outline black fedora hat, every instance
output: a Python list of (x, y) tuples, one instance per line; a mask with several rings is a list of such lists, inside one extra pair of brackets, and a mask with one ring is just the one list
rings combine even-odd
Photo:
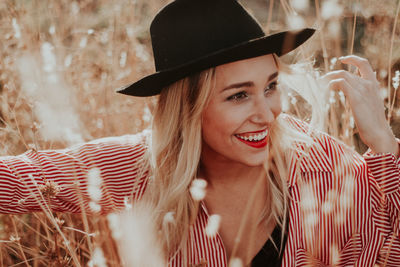
[(235, 61), (274, 53), (280, 56), (289, 52), (304, 43), (316, 30), (308, 28), (296, 31), (286, 31), (267, 36), (257, 21), (235, 0), (177, 0), (167, 5), (156, 15), (151, 24), (150, 29), (151, 38), (156, 72), (118, 90), (119, 93), (136, 96), (151, 96), (159, 94), (163, 88), (191, 74), (216, 66)]

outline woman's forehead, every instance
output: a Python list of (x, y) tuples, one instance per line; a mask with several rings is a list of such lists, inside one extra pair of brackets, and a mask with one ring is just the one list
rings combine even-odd
[(275, 60), (272, 54), (271, 54), (261, 56), (229, 63), (216, 67), (216, 79), (217, 87), (233, 83), (240, 82), (247, 80), (251, 81), (258, 78), (267, 76), (277, 72), (278, 70)]

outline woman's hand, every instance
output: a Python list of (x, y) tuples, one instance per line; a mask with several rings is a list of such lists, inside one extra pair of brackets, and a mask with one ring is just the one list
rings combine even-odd
[(342, 57), (338, 59), (343, 63), (352, 65), (358, 68), (359, 76), (344, 70), (332, 71), (323, 76), (322, 79), (327, 82), (330, 89), (343, 91), (349, 103), (362, 141), (375, 153), (392, 153), (399, 156), (399, 146), (387, 121), (385, 115), (385, 110), (383, 102), (379, 94), (379, 83), (371, 66), (366, 59), (353, 55)]

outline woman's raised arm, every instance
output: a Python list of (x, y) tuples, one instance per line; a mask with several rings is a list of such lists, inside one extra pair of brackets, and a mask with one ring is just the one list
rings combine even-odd
[(350, 105), (361, 140), (375, 153), (391, 153), (399, 157), (400, 147), (395, 138), (390, 126), (385, 117), (385, 110), (383, 102), (379, 94), (379, 83), (376, 77), (376, 74), (367, 60), (363, 58), (353, 55), (340, 58), (342, 63), (352, 65), (357, 67), (359, 75), (353, 74), (348, 71), (343, 70), (333, 71), (326, 74), (323, 78), (328, 82), (331, 89), (340, 90), (344, 93)]
[(372, 67), (366, 59), (352, 55), (341, 58), (342, 63), (357, 67), (359, 75), (342, 70), (330, 72), (323, 77), (329, 84), (330, 89), (342, 90), (350, 104), (360, 137), (370, 149), (364, 156), (367, 171), (363, 180), (368, 181), (369, 189), (363, 196), (369, 199), (368, 210), (364, 210), (364, 217), (371, 211), (372, 225), (374, 230), (367, 235), (376, 239), (375, 243), (379, 244), (379, 255), (375, 263), (385, 266), (399, 266), (400, 242), (400, 230), (399, 226), (400, 212), (400, 141), (396, 139), (385, 117), (385, 111), (383, 102), (379, 95), (379, 85)]
[(105, 213), (117, 209), (123, 208), (126, 202), (140, 198), (144, 191), (147, 183), (148, 169), (146, 137), (149, 133), (148, 130), (138, 134), (119, 137), (104, 138), (70, 148), (61, 150), (36, 151), (32, 150), (18, 156), (0, 157), (0, 213), (25, 213), (49, 208), (54, 211), (71, 212), (79, 212), (83, 209)]

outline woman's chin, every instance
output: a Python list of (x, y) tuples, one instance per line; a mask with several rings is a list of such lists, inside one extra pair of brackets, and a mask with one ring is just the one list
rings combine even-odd
[(248, 157), (240, 160), (239, 162), (247, 166), (252, 167), (258, 167), (263, 166), (266, 161), (267, 161), (267, 157), (263, 156), (264, 157)]

